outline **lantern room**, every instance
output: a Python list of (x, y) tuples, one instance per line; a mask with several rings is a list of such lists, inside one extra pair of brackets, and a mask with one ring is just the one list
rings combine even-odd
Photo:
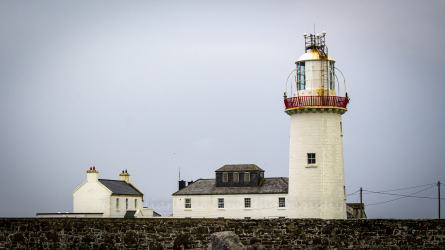
[[(296, 68), (290, 74), (286, 83), (286, 91), (284, 95), (285, 101), (286, 109), (320, 106), (329, 106), (346, 108), (348, 100), (347, 93), (345, 97), (340, 97), (340, 84), (335, 71), (341, 72), (335, 67), (335, 61), (329, 56), (327, 47), (325, 43), (326, 32), (323, 32), (322, 35), (304, 34), (305, 42), (305, 53), (295, 62)], [(291, 97), (287, 99), (289, 85), (290, 82), (290, 93)]]

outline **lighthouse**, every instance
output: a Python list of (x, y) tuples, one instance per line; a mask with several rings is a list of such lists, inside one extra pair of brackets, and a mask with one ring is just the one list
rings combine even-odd
[[(340, 72), (335, 66), (335, 62), (329, 55), (325, 41), (326, 31), (321, 34), (304, 34), (305, 44), (305, 53), (295, 62), (296, 68), (289, 76), (284, 97), (285, 111), (290, 117), (290, 148), (289, 161), (288, 218), (297, 218), (346, 219), (346, 200), (344, 170), (342, 116), (347, 110), (348, 99), (344, 77), (341, 85), (338, 80), (336, 72)], [(340, 96), (340, 88), (342, 84), (344, 96)]]

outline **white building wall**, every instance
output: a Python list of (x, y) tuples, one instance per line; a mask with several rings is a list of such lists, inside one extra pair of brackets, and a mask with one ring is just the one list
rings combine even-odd
[[(113, 195), (111, 197), (111, 216), (109, 217), (118, 217), (123, 218), (127, 210), (142, 210), (143, 206), (142, 201), (142, 197), (138, 196)], [(119, 203), (117, 207), (117, 204), (117, 199), (119, 199)], [(126, 202), (128, 198), (128, 209), (126, 203)], [(136, 200), (137, 201), (136, 208), (134, 201)]]
[[(249, 217), (252, 219), (287, 217), (287, 207), (281, 208), (279, 206), (279, 197), (285, 198), (287, 206), (287, 194), (239, 194), (235, 195), (173, 195), (173, 217), (178, 218), (183, 218), (187, 217), (194, 218), (227, 218), (242, 219)], [(245, 208), (244, 198), (251, 198), (251, 208)], [(191, 198), (191, 208), (185, 208), (185, 198)], [(218, 198), (224, 198), (224, 208), (218, 208)]]
[(103, 217), (110, 217), (110, 198), (111, 192), (98, 182), (92, 181), (87, 181), (81, 186), (73, 192), (73, 213), (104, 213)]
[[(343, 157), (343, 145), (341, 129), (341, 114), (326, 111), (322, 112), (313, 110), (305, 110), (291, 115), (290, 141), (289, 178), (289, 218), (312, 218), (335, 219), (346, 219), (346, 205)], [(307, 164), (307, 153), (316, 153), (316, 165), (310, 165)]]

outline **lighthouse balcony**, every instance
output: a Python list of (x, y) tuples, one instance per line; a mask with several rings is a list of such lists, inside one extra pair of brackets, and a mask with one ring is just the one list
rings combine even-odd
[(291, 110), (297, 109), (316, 108), (331, 108), (347, 110), (346, 109), (349, 100), (347, 97), (333, 96), (299, 96), (297, 97), (291, 97), (284, 100), (286, 111)]

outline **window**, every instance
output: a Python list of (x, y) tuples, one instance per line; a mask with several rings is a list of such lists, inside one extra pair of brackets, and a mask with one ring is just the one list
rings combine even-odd
[(185, 208), (191, 208), (191, 198), (186, 198), (185, 201)]
[(116, 210), (119, 210), (119, 198), (116, 198)]
[(308, 155), (308, 164), (316, 164), (316, 154), (314, 153), (310, 153), (306, 154)]
[(135, 199), (134, 202), (134, 208), (136, 211), (137, 207), (137, 199)]
[(224, 198), (219, 198), (218, 201), (218, 208), (224, 208)]
[(251, 208), (251, 198), (245, 198), (244, 201), (245, 208)]
[(329, 65), (330, 65), (329, 74), (330, 88), (332, 91), (335, 87), (335, 81), (334, 62), (330, 62)]
[(222, 181), (224, 182), (228, 182), (228, 173), (226, 172), (224, 172), (222, 176)]
[(285, 207), (285, 198), (284, 197), (280, 197), (279, 200), (279, 207)]
[(234, 172), (233, 175), (233, 181), (237, 183), (239, 182), (239, 173), (238, 172)]
[(305, 90), (305, 84), (306, 86), (305, 77), (305, 62), (298, 62), (297, 65), (297, 89), (300, 90)]
[(128, 210), (128, 197), (126, 200), (126, 210)]
[(250, 172), (245, 172), (244, 175), (244, 182), (250, 182)]

